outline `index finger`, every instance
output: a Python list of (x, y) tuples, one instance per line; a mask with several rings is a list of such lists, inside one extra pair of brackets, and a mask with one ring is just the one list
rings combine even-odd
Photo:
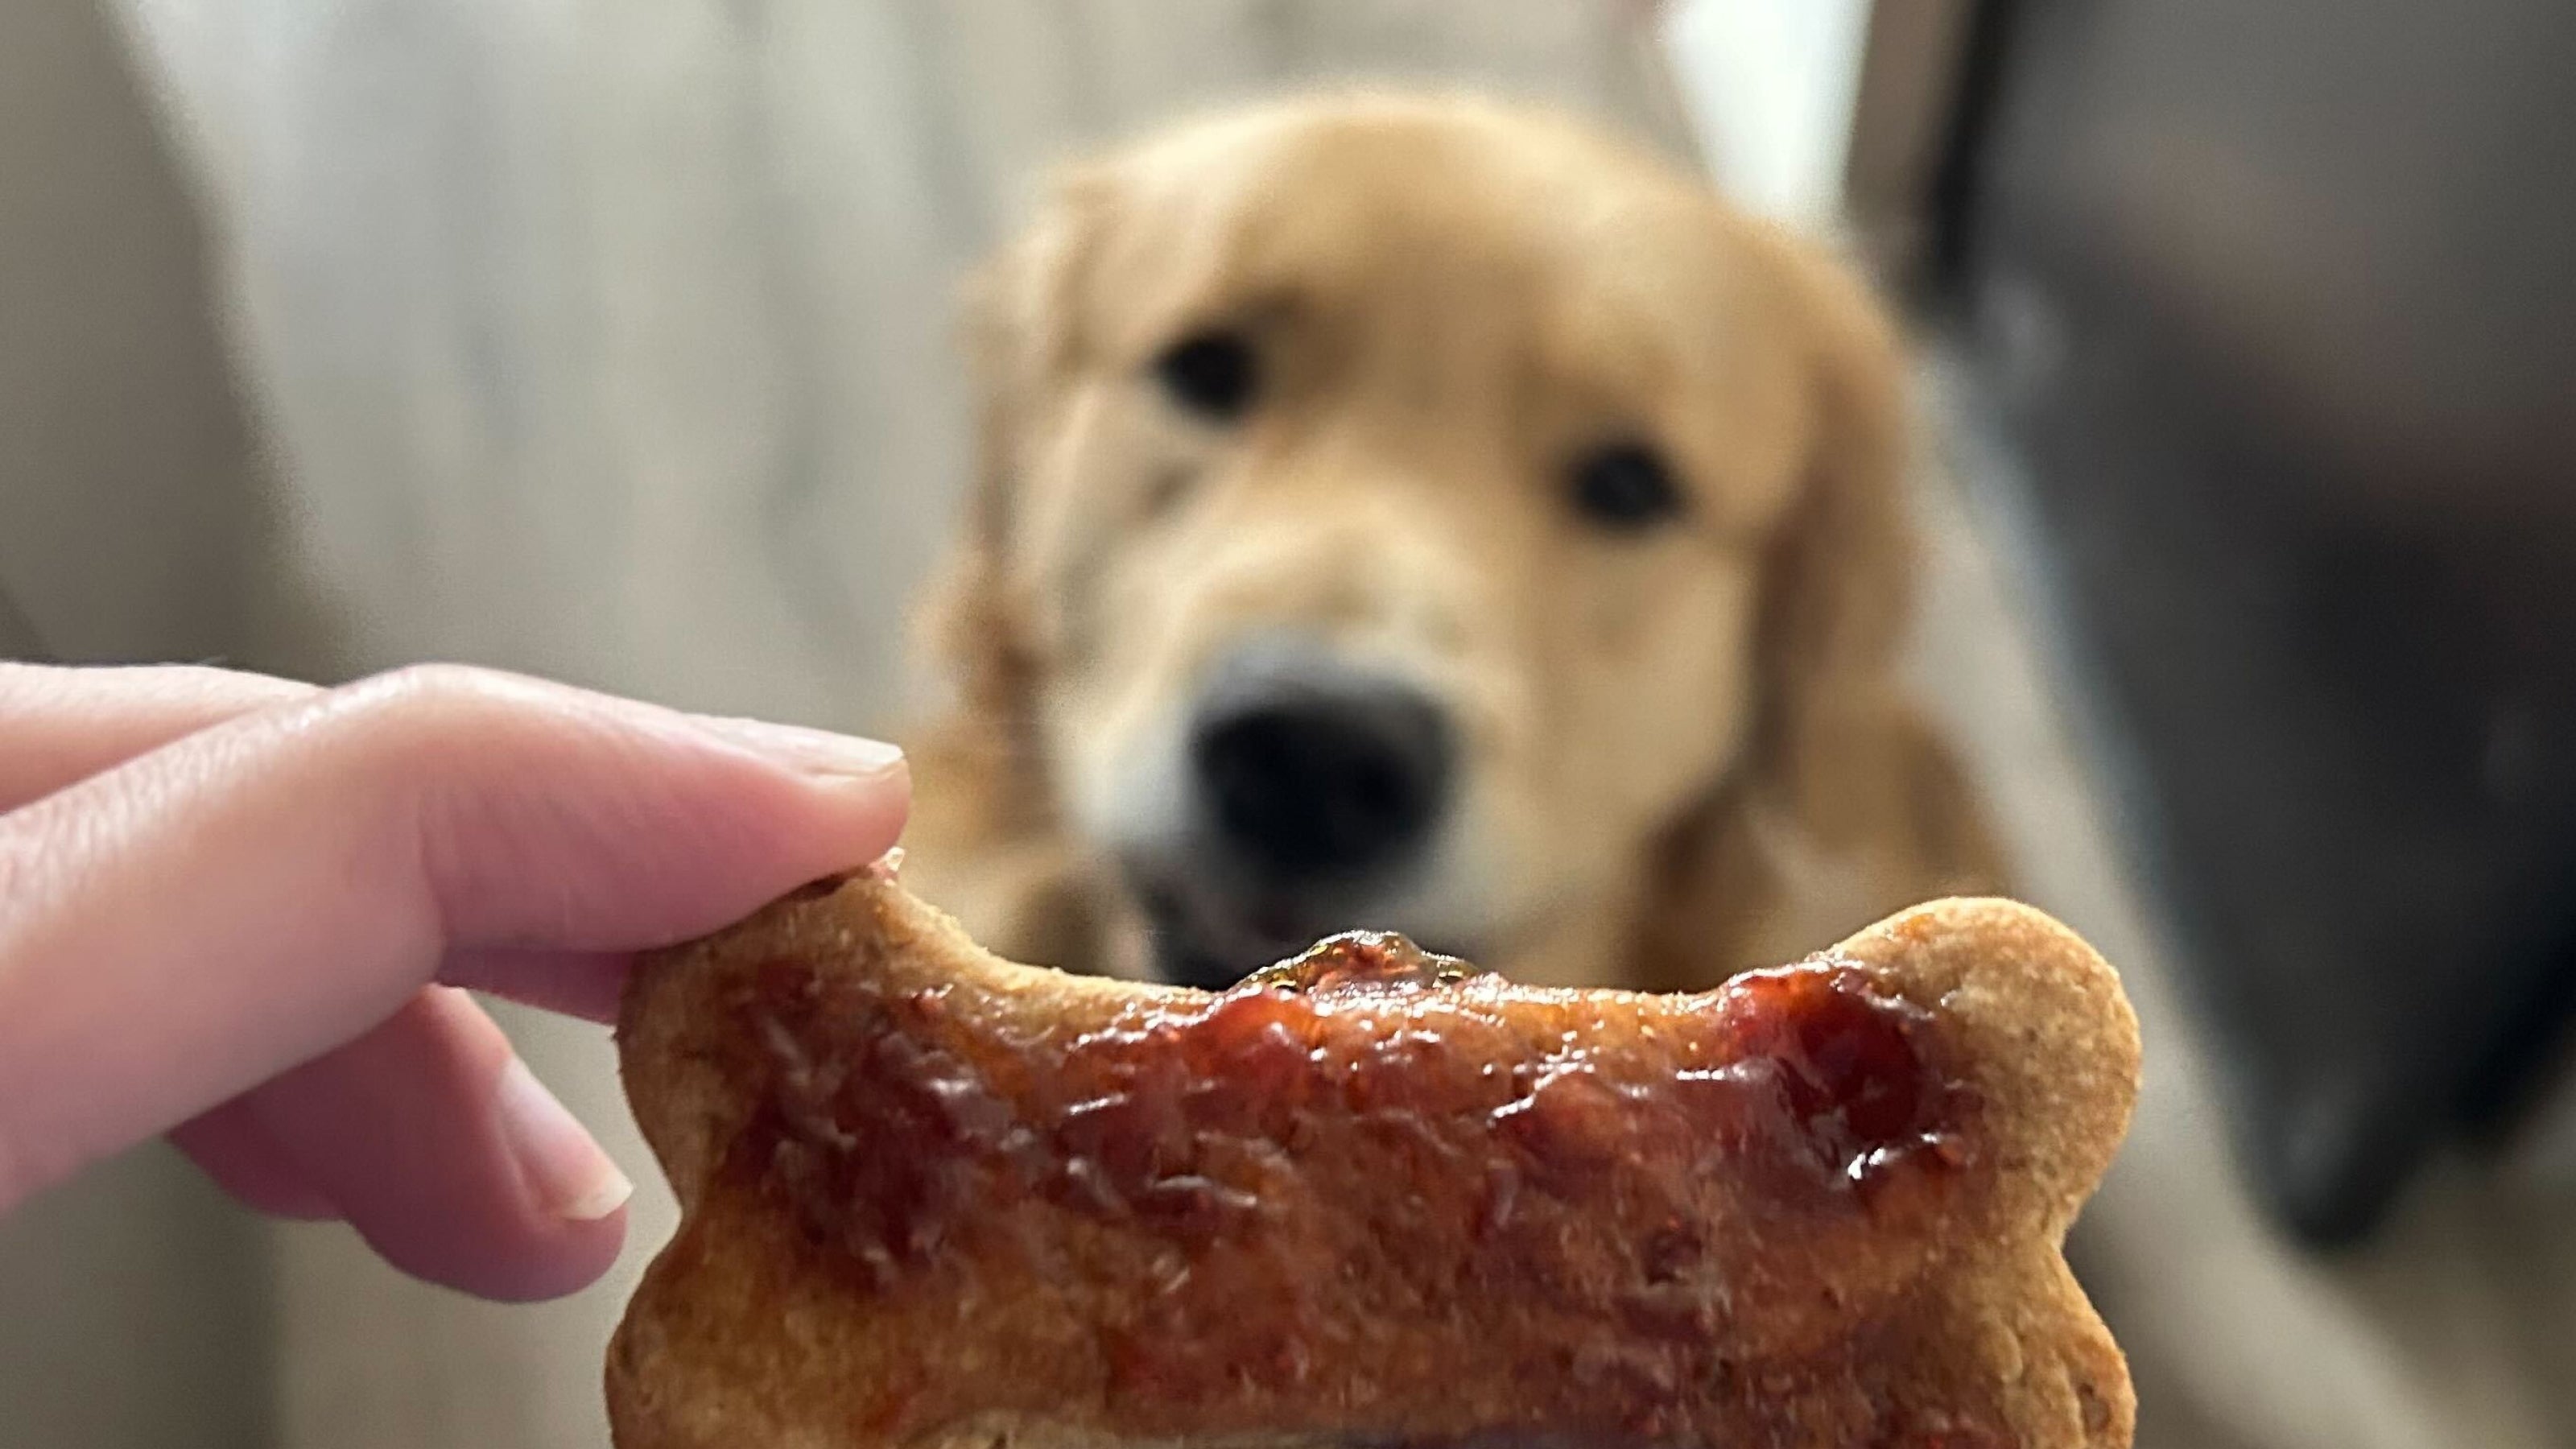
[(451, 949), (524, 948), (617, 951), (662, 944), (713, 929), (804, 881), (872, 860), (894, 844), (908, 800), (897, 756), (884, 747), (777, 727), (727, 726), (563, 688), (465, 671), (430, 670), (374, 681), (199, 732), (0, 819), (0, 1205), (372, 1029), (413, 998)]
[(308, 698), (319, 692), (315, 686), (258, 674), (192, 666), (60, 667), (0, 662), (0, 815), (199, 730), (266, 707)]

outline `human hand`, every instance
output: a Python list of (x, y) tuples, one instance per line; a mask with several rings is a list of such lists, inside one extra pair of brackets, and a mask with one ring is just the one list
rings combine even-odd
[(390, 1262), (416, 1275), (496, 1299), (552, 1297), (593, 1281), (619, 1251), (630, 1185), (586, 1132), (538, 1083), (464, 988), (609, 1021), (632, 952), (714, 930), (803, 882), (875, 860), (895, 844), (909, 805), (908, 775), (892, 746), (792, 727), (698, 717), (530, 680), (449, 666), (408, 670), (329, 691), (253, 675), (195, 668), (61, 669), (0, 663), (0, 1212), (95, 1160), (164, 1132), (238, 1199), (276, 1214), (347, 1221)]

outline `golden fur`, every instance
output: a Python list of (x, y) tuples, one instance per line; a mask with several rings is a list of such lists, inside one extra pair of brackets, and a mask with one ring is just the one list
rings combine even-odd
[[(1217, 649), (1254, 631), (1296, 626), (1437, 685), (1466, 741), (1460, 862), (1417, 907), (1503, 972), (1537, 982), (1680, 989), (1795, 956), (1916, 900), (2004, 884), (1978, 805), (1894, 674), (1913, 581), (1902, 355), (1889, 320), (1863, 283), (1816, 249), (1731, 210), (1694, 179), (1565, 117), (1465, 99), (1345, 96), (1284, 103), (1199, 122), (1068, 172), (1031, 228), (986, 266), (970, 295), (982, 451), (969, 520), (931, 611), (932, 644), (955, 698), (911, 744), (919, 805), (910, 837), (915, 885), (1003, 955), (1119, 975), (1142, 971), (1141, 921), (1090, 823), (1119, 804), (1119, 753), (1169, 714)], [(1671, 460), (1689, 496), (1686, 515), (1652, 537), (1604, 537), (1564, 505), (1563, 459), (1600, 437), (1643, 433)], [(1271, 390), (1240, 428), (1213, 429), (1176, 416), (1149, 377), (1158, 350), (1215, 321), (1257, 338)]]

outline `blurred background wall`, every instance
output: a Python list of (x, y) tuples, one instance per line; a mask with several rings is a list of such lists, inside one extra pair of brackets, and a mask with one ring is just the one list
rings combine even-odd
[[(48, 646), (80, 657), (197, 658), (243, 650), (257, 636), (265, 497), (210, 301), (202, 234), (184, 169), (165, 146), (131, 55), (110, 16), (89, 3), (0, 5), (0, 594), (0, 657)], [(264, 1235), (172, 1152), (156, 1147), (114, 1162), (0, 1223), (0, 1444), (35, 1448), (185, 1445), (246, 1449), (269, 1442), (273, 1327)]]

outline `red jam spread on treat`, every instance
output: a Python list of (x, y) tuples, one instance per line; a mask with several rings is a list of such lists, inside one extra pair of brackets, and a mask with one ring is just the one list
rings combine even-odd
[[(747, 1007), (769, 1052), (770, 1108), (743, 1144), (831, 1262), (858, 1264), (866, 1292), (924, 1291), (959, 1258), (1043, 1284), (1125, 1275), (1135, 1304), (1099, 1334), (1104, 1391), (1138, 1426), (1189, 1429), (1180, 1409), (1223, 1393), (1365, 1395), (1372, 1375), (1399, 1375), (1414, 1338), (1490, 1343), (1497, 1375), (1556, 1375), (1572, 1419), (1534, 1427), (1650, 1442), (1691, 1431), (1666, 1409), (1684, 1387), (1742, 1378), (1748, 1404), (1762, 1397), (1760, 1375), (1735, 1360), (1757, 1309), (1789, 1336), (1861, 1274), (1854, 1259), (1941, 1203), (1972, 1141), (1973, 1097), (1949, 1071), (1938, 1017), (1832, 958), (1747, 975), (1698, 996), (1653, 996), (1524, 988), (1384, 935), (1348, 935), (1218, 993), (1153, 992), (1088, 1030), (960, 1022), (969, 1005), (946, 987), (896, 994), (774, 962)], [(1377, 1338), (1316, 1308), (1324, 1286), (1359, 1283), (1385, 1326)], [(1452, 1324), (1453, 1303), (1513, 1304), (1511, 1324)], [(1931, 1442), (1877, 1423), (1860, 1442)]]

